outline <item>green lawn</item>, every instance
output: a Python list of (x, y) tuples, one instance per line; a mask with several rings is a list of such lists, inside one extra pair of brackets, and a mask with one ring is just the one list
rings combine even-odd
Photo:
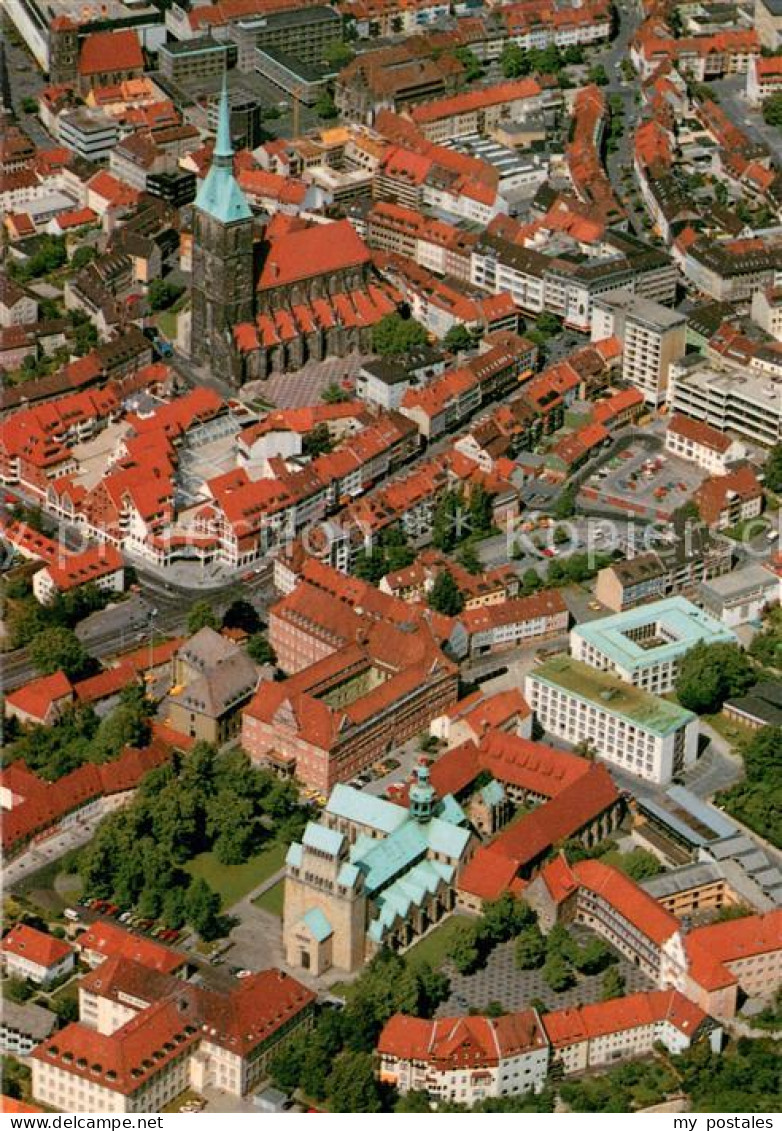
[(281, 880), (252, 901), (254, 905), (276, 916), (282, 918), (283, 912), (284, 890), (284, 881)]
[(705, 715), (704, 720), (728, 742), (735, 747), (744, 740), (750, 738), (755, 733), (753, 729), (727, 717), (720, 713), (712, 715)]
[(157, 317), (157, 323), (160, 330), (166, 338), (173, 342), (176, 338), (177, 332), (177, 315), (171, 311), (167, 311), (160, 313)]
[(446, 953), (452, 938), (458, 931), (461, 924), (470, 921), (466, 917), (453, 915), (438, 925), (432, 932), (406, 952), (405, 956), (413, 967), (422, 963), (427, 962), (435, 969), (441, 968), (446, 958)]
[(287, 849), (286, 845), (276, 842), (244, 864), (234, 865), (224, 865), (219, 863), (212, 852), (202, 853), (186, 864), (186, 869), (191, 875), (202, 878), (220, 895), (222, 909), (226, 910), (271, 876), (283, 866)]

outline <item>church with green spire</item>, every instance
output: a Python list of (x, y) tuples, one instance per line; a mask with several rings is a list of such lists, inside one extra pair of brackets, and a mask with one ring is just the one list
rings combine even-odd
[(209, 363), (210, 367), (231, 377), (233, 365), (232, 327), (254, 318), (254, 221), (251, 209), (234, 175), (234, 152), (231, 138), (228, 90), (224, 80), (220, 99), (217, 136), (210, 169), (200, 187), (194, 203), (191, 338), (191, 357), (199, 364)]

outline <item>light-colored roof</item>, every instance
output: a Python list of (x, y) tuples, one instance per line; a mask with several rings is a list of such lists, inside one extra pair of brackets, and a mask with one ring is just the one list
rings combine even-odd
[[(674, 596), (669, 598), (582, 624), (572, 630), (572, 635), (582, 639), (606, 656), (611, 662), (623, 668), (634, 671), (677, 659), (698, 643), (736, 642), (736, 635), (719, 621), (681, 596)], [(651, 636), (660, 640), (652, 648), (650, 640), (640, 641), (631, 637), (643, 626), (656, 626)]]
[(323, 911), (318, 908), (313, 908), (304, 914), (303, 920), (313, 937), (319, 942), (323, 942), (333, 934), (333, 929)]
[(339, 856), (344, 840), (343, 834), (310, 821), (304, 831), (303, 842), (304, 846), (324, 853), (331, 856)]
[(402, 807), (343, 784), (339, 784), (334, 787), (325, 810), (328, 814), (361, 824), (387, 834), (392, 832), (405, 823), (408, 818), (407, 811)]

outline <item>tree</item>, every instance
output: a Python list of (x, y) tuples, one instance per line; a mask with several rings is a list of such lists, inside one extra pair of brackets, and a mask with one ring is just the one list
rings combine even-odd
[(333, 119), (338, 116), (338, 110), (330, 92), (324, 91), (315, 103), (315, 110), (319, 118), (326, 120)]
[(305, 435), (302, 444), (302, 453), (313, 458), (319, 455), (330, 452), (333, 447), (333, 442), (327, 424), (321, 423)]
[(563, 992), (575, 984), (575, 977), (569, 965), (561, 955), (554, 953), (547, 958), (543, 968), (543, 977), (549, 987), (556, 992)]
[(405, 318), (396, 311), (384, 316), (372, 329), (372, 350), (383, 356), (399, 356), (427, 343), (428, 334), (424, 326), (411, 317)]
[(0, 1060), (0, 1075), (2, 1079), (3, 1093), (13, 1099), (21, 1099), (30, 1093), (31, 1070), (27, 1065), (23, 1065), (13, 1057), (4, 1055)]
[(333, 404), (342, 403), (348, 400), (349, 396), (348, 392), (344, 389), (336, 382), (331, 382), (321, 393), (321, 400), (327, 404)]
[(22, 99), (21, 106), (22, 111), (27, 114), (36, 114), (38, 110), (38, 105), (37, 101), (34, 97), (28, 96)]
[(222, 616), (222, 627), (232, 629), (238, 629), (245, 632), (251, 637), (261, 629), (261, 620), (254, 606), (247, 600), (240, 598), (230, 604)]
[(181, 887), (175, 887), (169, 889), (165, 894), (162, 907), (161, 917), (166, 927), (177, 930), (181, 928), (186, 921), (185, 893)]
[(399, 1097), (394, 1107), (395, 1113), (422, 1113), (431, 1111), (431, 1102), (427, 1092), (418, 1090), (414, 1090), (407, 1092)]
[(590, 83), (593, 83), (599, 86), (603, 86), (608, 84), (609, 78), (605, 68), (602, 64), (598, 64), (590, 68), (588, 78)]
[(340, 70), (351, 62), (355, 57), (355, 53), (349, 45), (341, 41), (334, 41), (326, 46), (324, 50), (324, 59), (330, 66), (336, 70)]
[(474, 339), (465, 325), (461, 323), (455, 323), (446, 333), (443, 339), (443, 343), (448, 350), (454, 353), (470, 349), (474, 344)]
[(521, 932), (518, 937), (515, 950), (515, 959), (517, 967), (523, 970), (536, 969), (543, 965), (546, 957), (546, 942), (537, 924), (532, 924)]
[(575, 949), (573, 959), (575, 967), (578, 971), (587, 975), (593, 975), (599, 973), (611, 964), (614, 960), (614, 955), (610, 948), (599, 938), (592, 938), (583, 947)]
[(428, 602), (431, 608), (447, 616), (456, 616), (463, 610), (465, 602), (464, 598), (456, 583), (452, 573), (448, 569), (439, 571), (428, 597)]
[(159, 279), (153, 279), (150, 283), (148, 288), (147, 297), (150, 309), (154, 311), (158, 311), (170, 307), (183, 292), (183, 288), (165, 280)]
[(535, 922), (535, 914), (531, 908), (507, 892), (493, 901), (484, 901), (482, 906), (481, 933), (492, 944), (506, 941), (515, 936), (522, 930), (527, 928)]
[(220, 901), (219, 897), (202, 878), (194, 878), (191, 882), (185, 895), (184, 906), (187, 920), (204, 940), (209, 941), (220, 936), (222, 929), (219, 918), (220, 906)]
[(636, 848), (627, 853), (620, 855), (614, 863), (628, 876), (639, 883), (658, 874), (662, 871), (662, 867), (656, 856), (648, 850), (641, 848)]
[(188, 614), (187, 625), (188, 633), (192, 635), (198, 632), (205, 627), (209, 627), (216, 630), (219, 626), (219, 621), (209, 601), (205, 600), (199, 600), (193, 604)]
[(70, 265), (73, 271), (77, 272), (81, 270), (97, 258), (97, 249), (91, 245), (83, 245), (76, 249), (70, 261)]
[(479, 483), (473, 487), (470, 494), (469, 503), (470, 529), (473, 533), (481, 535), (489, 533), (492, 528), (493, 519), (492, 500), (493, 496)]
[(35, 988), (29, 981), (13, 976), (7, 978), (3, 986), (3, 995), (9, 1000), (18, 1004), (22, 1004), (28, 1001), (35, 993)]
[(614, 998), (623, 996), (625, 989), (625, 980), (617, 966), (610, 966), (606, 971), (603, 977), (601, 985), (601, 1000), (606, 1001)]
[(448, 946), (447, 954), (460, 973), (465, 974), (470, 973), (478, 967), (481, 959), (481, 955), (477, 942), (476, 929), (473, 923), (462, 923), (453, 935)]
[(762, 112), (764, 120), (769, 126), (778, 126), (782, 125), (782, 92), (772, 95), (763, 101), (762, 106)]
[(567, 519), (573, 516), (576, 510), (576, 493), (573, 487), (567, 487), (561, 491), (555, 505), (553, 513), (555, 518), (561, 520)]
[(335, 1112), (355, 1113), (360, 1112), (374, 1113), (382, 1110), (379, 1087), (375, 1075), (373, 1054), (366, 1052), (344, 1052), (337, 1058), (327, 1083), (330, 1109)]
[(472, 543), (466, 543), (461, 549), (459, 553), (459, 560), (462, 566), (472, 575), (479, 575), (483, 570), (483, 565)]
[(246, 649), (249, 656), (256, 663), (262, 665), (276, 663), (276, 654), (263, 633), (255, 633), (247, 643)]
[(64, 627), (51, 627), (38, 632), (29, 643), (30, 658), (41, 675), (50, 675), (62, 669), (70, 680), (77, 678), (85, 673), (89, 665), (89, 658), (76, 634), (71, 629)]
[(738, 645), (720, 642), (711, 644), (701, 642), (688, 651), (681, 660), (676, 685), (676, 694), (682, 706), (699, 714), (712, 713), (720, 710), (725, 700), (733, 696), (742, 694), (754, 684), (756, 677), (747, 656)]
[(483, 74), (483, 68), (478, 58), (473, 51), (466, 47), (462, 46), (457, 48), (453, 53), (464, 68), (464, 77), (467, 83), (471, 83), (480, 78)]
[(528, 54), (517, 45), (509, 42), (503, 49), (500, 60), (500, 64), (503, 76), (507, 79), (515, 79), (529, 74), (532, 69)]
[(143, 689), (137, 685), (133, 685), (123, 690), (122, 700), (117, 707), (101, 720), (90, 751), (90, 760), (99, 763), (113, 759), (127, 746), (142, 748), (147, 746), (150, 738), (149, 705), (146, 701)]
[(782, 493), (782, 442), (772, 447), (765, 464), (764, 473), (764, 482), (766, 487), (777, 493)]

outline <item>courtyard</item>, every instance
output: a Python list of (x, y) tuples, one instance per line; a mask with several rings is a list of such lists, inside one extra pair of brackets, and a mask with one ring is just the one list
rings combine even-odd
[[(497, 946), (490, 954), (484, 968), (468, 975), (459, 974), (446, 958), (442, 967), (450, 978), (451, 992), (448, 998), (438, 1009), (438, 1016), (449, 1016), (467, 1013), (471, 1010), (483, 1012), (490, 1003), (497, 1002), (508, 1012), (519, 1011), (529, 1007), (534, 1002), (544, 1002), (548, 1011), (579, 1006), (601, 1000), (603, 973), (592, 975), (576, 974), (576, 984), (564, 992), (556, 992), (549, 987), (543, 977), (542, 969), (519, 970), (515, 962), (515, 939)], [(621, 956), (614, 967), (624, 977), (627, 994), (654, 989), (654, 983), (638, 968)], [(582, 945), (596, 936), (584, 927), (570, 927), (570, 933)]]

